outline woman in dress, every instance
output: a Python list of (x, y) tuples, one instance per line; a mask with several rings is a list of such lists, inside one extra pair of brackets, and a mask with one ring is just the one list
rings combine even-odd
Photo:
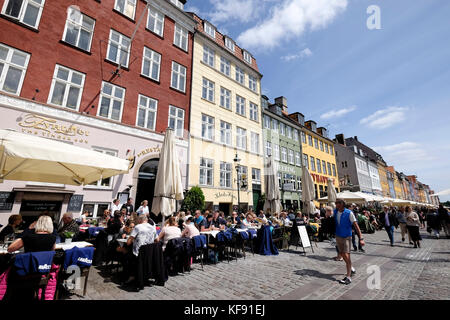
[(420, 226), (420, 220), (418, 214), (412, 210), (411, 206), (407, 206), (406, 209), (406, 220), (407, 228), (409, 232), (411, 239), (412, 240), (414, 244), (414, 248), (420, 247), (420, 240), (422, 240), (420, 234), (419, 230)]

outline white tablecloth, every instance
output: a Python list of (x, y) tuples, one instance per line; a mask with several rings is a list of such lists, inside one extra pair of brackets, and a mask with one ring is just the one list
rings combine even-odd
[(200, 234), (211, 235), (215, 238), (220, 231), (215, 230), (213, 231), (204, 231), (200, 232)]
[(75, 247), (82, 248), (86, 247), (93, 246), (91, 243), (83, 241), (78, 241), (80, 242), (72, 242), (68, 244), (64, 243), (64, 242), (57, 244), (56, 245), (56, 249), (61, 249), (65, 251), (71, 249)]

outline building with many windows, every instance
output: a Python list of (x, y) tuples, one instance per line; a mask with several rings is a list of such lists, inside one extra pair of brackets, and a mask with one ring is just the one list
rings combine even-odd
[(302, 152), (300, 138), (302, 130), (301, 125), (288, 115), (287, 99), (283, 97), (276, 98), (274, 104), (270, 104), (268, 97), (262, 96), (263, 132), (263, 141), (266, 157), (271, 156), (276, 164), (282, 204), (285, 209), (291, 209), (296, 210), (300, 208), (301, 202)]
[[(108, 207), (112, 199), (120, 196), (122, 202), (128, 195), (136, 199), (136, 207), (143, 198), (151, 202), (163, 133), (167, 127), (173, 128), (178, 136), (177, 151), (180, 157), (183, 178), (186, 183), (188, 145), (187, 134), (189, 116), (191, 68), (195, 20), (183, 10), (184, 1), (151, 0), (149, 5), (144, 1), (105, 0), (101, 1), (67, 1), (0, 0), (0, 110), (1, 114), (0, 127), (56, 140), (124, 158), (135, 155), (135, 163), (129, 174), (115, 177), (80, 187), (50, 184), (4, 181), (0, 191), (11, 193), (12, 207), (1, 214), (0, 224), (4, 224), (10, 213), (21, 213), (26, 218), (48, 210), (56, 219), (69, 208), (76, 213), (86, 208), (95, 216)], [(73, 194), (82, 195), (81, 207), (74, 208), (70, 204)]]
[[(260, 102), (261, 104), (260, 83), (262, 76), (259, 72), (256, 61), (249, 52), (241, 48), (229, 37), (219, 32), (214, 25), (192, 13), (192, 17), (197, 21), (197, 31), (194, 38), (193, 61), (192, 94), (190, 120), (190, 140), (189, 187), (200, 186), (205, 194), (206, 207), (210, 210), (220, 210), (228, 214), (240, 204), (242, 209), (252, 208), (256, 209), (263, 188), (263, 156)], [(240, 162), (234, 161), (236, 154)]]
[(317, 127), (317, 123), (314, 120), (304, 121), (304, 115), (300, 113), (295, 113), (290, 115), (290, 117), (302, 125), (301, 139), (302, 151), (302, 159), (303, 163), (309, 170), (315, 184), (315, 191), (316, 199), (328, 196), (328, 179), (331, 178), (335, 187), (337, 192), (339, 192), (339, 188), (338, 171), (334, 147), (334, 142), (329, 138), (327, 129), (323, 127)]

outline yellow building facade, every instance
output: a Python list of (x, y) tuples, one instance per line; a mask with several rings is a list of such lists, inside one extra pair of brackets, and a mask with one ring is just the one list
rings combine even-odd
[(382, 196), (385, 197), (392, 197), (392, 195), (390, 193), (390, 191), (387, 176), (387, 167), (385, 163), (381, 161), (377, 161), (377, 165), (380, 179), (380, 182), (382, 190)]
[[(198, 31), (194, 37), (192, 88), (190, 119), (190, 139), (189, 187), (198, 186), (205, 192), (206, 209), (224, 211), (227, 215), (238, 208), (238, 199), (242, 210), (257, 208), (258, 201), (264, 189), (264, 171), (263, 142), (260, 105), (261, 101), (260, 86), (262, 76), (257, 70), (256, 63), (250, 54), (237, 46), (231, 39), (222, 35), (209, 23), (194, 15), (198, 23)], [(236, 154), (240, 162), (234, 161)], [(237, 162), (240, 166), (238, 178)], [(238, 181), (240, 185), (240, 191), (238, 196)]]
[[(315, 197), (316, 199), (327, 196), (328, 188), (328, 178), (332, 179), (337, 192), (339, 192), (339, 183), (335, 152), (334, 147), (334, 142), (328, 138), (326, 129), (322, 127), (317, 128), (314, 121), (310, 120), (305, 122), (301, 135), (303, 158), (303, 163), (308, 169), (312, 177), (315, 184)], [(317, 207), (319, 205), (317, 201), (316, 203)]]

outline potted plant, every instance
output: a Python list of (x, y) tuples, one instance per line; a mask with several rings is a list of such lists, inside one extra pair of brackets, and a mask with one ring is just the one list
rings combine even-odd
[(289, 245), (290, 236), (290, 232), (284, 232), (282, 238), (282, 249), (288, 249)]
[(73, 232), (64, 232), (63, 234), (65, 239), (65, 243), (71, 243), (75, 233)]

